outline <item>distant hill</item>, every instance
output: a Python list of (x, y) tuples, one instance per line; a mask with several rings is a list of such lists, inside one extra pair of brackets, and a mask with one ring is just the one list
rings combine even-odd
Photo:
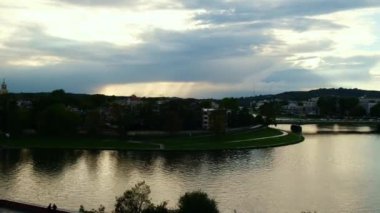
[[(241, 105), (245, 106), (249, 106), (250, 102), (254, 101), (269, 99), (295, 100), (307, 100), (311, 98), (318, 97), (327, 96), (350, 97), (357, 97), (380, 98), (380, 91), (368, 90), (355, 89), (335, 88), (323, 88), (314, 90), (306, 91), (295, 91), (285, 92), (273, 95), (263, 95), (251, 97), (243, 97), (237, 98)], [(80, 94), (66, 93), (66, 98), (72, 99), (72, 101), (77, 102), (81, 99), (103, 99), (114, 100), (118, 98), (124, 98), (121, 96), (112, 96), (98, 95)], [(51, 93), (13, 93), (16, 97), (21, 98), (31, 99), (39, 97), (46, 97)], [(145, 98), (148, 99), (158, 99), (156, 98)], [(168, 97), (167, 97), (167, 99), (173, 99)], [(218, 100), (214, 99), (210, 99), (213, 100)]]
[(311, 98), (318, 97), (328, 96), (347, 97), (357, 97), (380, 98), (380, 91), (366, 90), (357, 89), (333, 88), (323, 88), (314, 90), (306, 91), (295, 91), (285, 92), (273, 95), (263, 95), (252, 97), (245, 97), (239, 98), (239, 102), (243, 105), (248, 106), (251, 101), (255, 101), (269, 99), (295, 100), (307, 100)]
[(283, 99), (303, 100), (308, 99), (315, 97), (328, 96), (349, 97), (357, 97), (380, 98), (380, 91), (375, 91), (356, 89), (350, 89), (340, 88), (336, 89), (332, 88), (328, 89), (323, 88), (321, 89), (306, 91), (302, 91), (286, 92), (275, 95), (274, 95), (276, 98)]

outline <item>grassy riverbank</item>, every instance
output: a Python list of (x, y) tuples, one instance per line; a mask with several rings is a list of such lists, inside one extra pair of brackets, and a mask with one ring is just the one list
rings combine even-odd
[(0, 140), (0, 146), (8, 148), (14, 148), (18, 149), (23, 148), (54, 149), (94, 149), (117, 150), (202, 150), (212, 150), (235, 149), (242, 149), (259, 148), (279, 146), (292, 144), (300, 142), (304, 139), (302, 136), (292, 133), (286, 134), (276, 129), (268, 128), (263, 129), (229, 133), (220, 136), (210, 135), (186, 136), (178, 136), (154, 138), (136, 139), (131, 138), (126, 140), (114, 139), (82, 138), (23, 138), (4, 140)]

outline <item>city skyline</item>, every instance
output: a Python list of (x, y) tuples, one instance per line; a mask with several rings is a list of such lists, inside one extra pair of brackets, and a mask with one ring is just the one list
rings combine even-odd
[(211, 97), (240, 96), (252, 95), (253, 91), (259, 94), (269, 94), (292, 90), (306, 90), (324, 87), (341, 87), (380, 90), (380, 43), (378, 37), (380, 26), (380, 2), (369, 0), (357, 2), (338, 0), (332, 2), (323, 0), (305, 2), (296, 0), (284, 1), (257, 1), (253, 4), (249, 1), (186, 1), (164, 0), (151, 2), (114, 0), (105, 2), (96, 0), (92, 1), (55, 0), (33, 1), (7, 1), (0, 2), (0, 52), (0, 79), (6, 78), (10, 90), (14, 92), (46, 92), (61, 88), (69, 92), (80, 93), (101, 93), (109, 95), (168, 96), (207, 98)]

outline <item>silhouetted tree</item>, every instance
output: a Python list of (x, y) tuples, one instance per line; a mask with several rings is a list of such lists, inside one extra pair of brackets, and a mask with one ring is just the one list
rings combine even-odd
[(226, 111), (221, 109), (219, 109), (211, 112), (210, 117), (210, 129), (213, 133), (217, 135), (224, 134), (226, 129), (227, 120), (226, 119)]
[(339, 106), (340, 114), (344, 116), (351, 115), (355, 115), (360, 114), (360, 108), (358, 108), (359, 104), (359, 99), (354, 97), (345, 97), (343, 98), (339, 98)]
[(276, 122), (277, 115), (280, 113), (280, 105), (276, 102), (271, 102), (267, 103), (264, 103), (261, 107), (260, 105), (259, 111), (260, 115), (264, 117), (265, 123), (267, 125), (271, 124), (275, 124)]
[(89, 135), (97, 135), (104, 121), (103, 122), (102, 117), (100, 114), (97, 110), (93, 110), (88, 112), (87, 113), (84, 120), (84, 126), (87, 131)]
[(123, 195), (119, 197), (116, 198), (115, 211), (117, 213), (141, 213), (146, 209), (148, 209), (151, 205), (151, 201), (149, 197), (149, 196), (151, 192), (150, 188), (146, 183), (145, 185), (145, 180), (141, 182), (137, 183), (134, 187), (129, 190), (125, 191)]
[(336, 115), (338, 111), (337, 106), (337, 98), (335, 97), (329, 96), (325, 96), (327, 97), (320, 97), (318, 100), (317, 104), (320, 110), (320, 114), (323, 116), (330, 115)]
[(196, 191), (192, 192), (189, 192), (184, 195), (180, 197), (178, 205), (179, 207), (178, 213), (182, 213), (218, 213), (219, 211), (217, 207), (217, 202), (216, 204), (215, 200), (209, 198), (207, 194), (201, 191)]
[(98, 209), (86, 210), (85, 209), (83, 205), (81, 205), (79, 211), (79, 213), (105, 213), (105, 207), (102, 205), (99, 206)]
[(43, 133), (51, 135), (66, 135), (75, 134), (78, 126), (80, 122), (80, 117), (77, 113), (71, 112), (62, 104), (55, 104), (48, 107), (38, 115), (37, 119), (38, 125), (38, 130)]
[(350, 110), (349, 116), (350, 115), (351, 116), (357, 117), (361, 117), (366, 115), (366, 111), (362, 106), (358, 105), (354, 107)]
[(378, 103), (372, 107), (370, 111), (371, 116), (380, 117), (380, 103)]
[(232, 98), (223, 98), (220, 104), (220, 107), (224, 109), (232, 110), (233, 111), (237, 111), (239, 108), (239, 103), (238, 99)]

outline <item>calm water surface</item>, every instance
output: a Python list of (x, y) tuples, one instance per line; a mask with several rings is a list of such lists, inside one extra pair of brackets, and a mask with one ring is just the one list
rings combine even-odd
[[(111, 211), (116, 197), (139, 181), (144, 180), (151, 186), (151, 197), (155, 203), (169, 200), (169, 206), (174, 207), (180, 195), (192, 190), (201, 189), (216, 199), (222, 212), (231, 212), (235, 209), (239, 212), (298, 212), (305, 211), (332, 212), (380, 212), (380, 135), (372, 134), (353, 134), (352, 131), (370, 131), (371, 127), (349, 126), (322, 126), (308, 125), (304, 127), (306, 140), (302, 143), (290, 146), (255, 150), (207, 152), (134, 152), (115, 151), (9, 150), (0, 151), (0, 198), (25, 201), (44, 205), (53, 202), (66, 209), (77, 210), (82, 203), (86, 208), (94, 208), (101, 204)], [(312, 134), (321, 129), (325, 131), (349, 131), (352, 133), (320, 134)], [(279, 126), (288, 130), (290, 126)]]

